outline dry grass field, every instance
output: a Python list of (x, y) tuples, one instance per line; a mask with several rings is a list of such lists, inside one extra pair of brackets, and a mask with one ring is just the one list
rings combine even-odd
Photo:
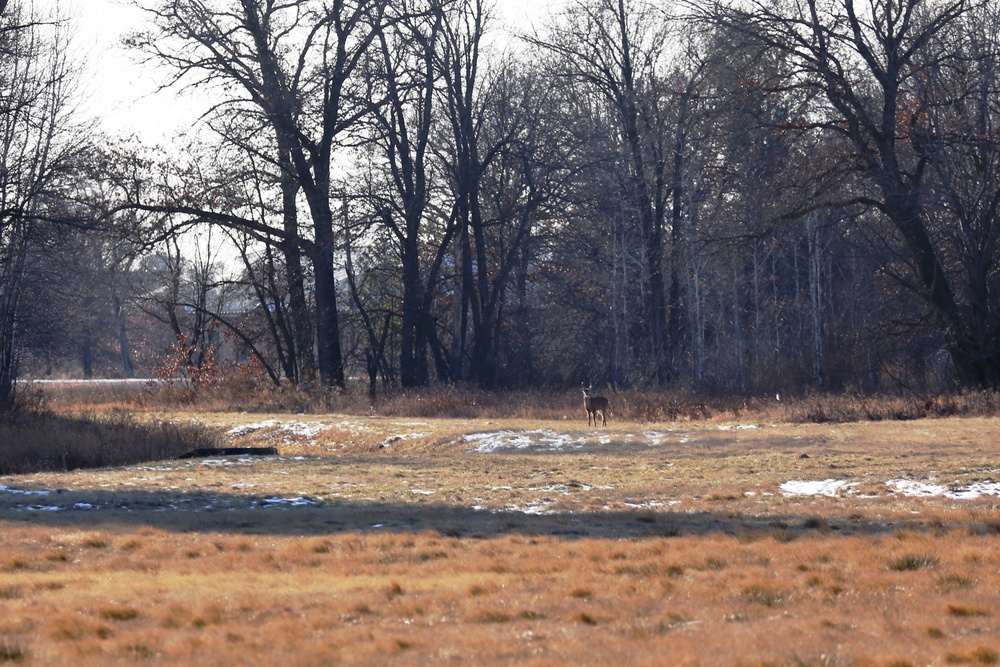
[(607, 429), (585, 429), (582, 408), (568, 419), (432, 419), (370, 416), (213, 413), (158, 415), (176, 421), (196, 421), (233, 446), (277, 446), (280, 456), (171, 459), (110, 468), (0, 476), (0, 663), (43, 665), (197, 664), (202, 665), (782, 665), (855, 666), (990, 665), (1000, 661), (1000, 419), (966, 418), (815, 425), (760, 421), (611, 422)]

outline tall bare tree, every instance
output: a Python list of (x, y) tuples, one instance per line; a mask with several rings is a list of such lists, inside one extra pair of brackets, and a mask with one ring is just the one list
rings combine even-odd
[[(373, 113), (373, 136), (383, 156), (376, 164), (386, 166), (388, 185), (387, 197), (373, 192), (379, 214), (391, 234), (398, 249), (402, 270), (402, 297), (400, 319), (400, 381), (406, 387), (426, 385), (429, 380), (428, 345), (433, 335), (429, 313), (433, 295), (433, 275), (427, 275), (421, 255), (431, 258), (430, 274), (439, 265), (453, 232), (453, 222), (447, 221), (442, 234), (429, 232), (427, 216), (431, 197), (429, 142), (435, 118), (435, 90), (438, 79), (435, 63), (445, 11), (442, 3), (432, 0), (427, 3), (397, 3), (400, 20), (390, 29), (383, 30), (378, 38), (379, 50), (372, 82), (384, 102)], [(429, 235), (433, 239), (432, 248), (424, 247)]]
[(668, 153), (672, 147), (668, 136), (663, 132), (661, 100), (657, 93), (662, 76), (665, 54), (669, 43), (667, 17), (661, 7), (641, 0), (575, 0), (567, 5), (545, 35), (533, 37), (531, 42), (556, 56), (557, 76), (568, 76), (581, 81), (591, 91), (605, 100), (614, 114), (625, 172), (623, 184), (630, 206), (635, 212), (641, 230), (645, 280), (643, 309), (648, 331), (652, 380), (659, 385), (666, 383), (671, 375), (669, 366), (668, 315), (664, 277), (664, 224), (670, 187)]
[[(936, 233), (931, 206), (932, 176), (937, 155), (931, 147), (947, 139), (948, 127), (923, 122), (927, 110), (920, 100), (928, 76), (962, 66), (963, 58), (956, 41), (943, 38), (957, 29), (974, 4), (965, 0), (879, 0), (862, 4), (849, 0), (807, 0), (801, 3), (769, 2), (691, 4), (692, 11), (698, 18), (742, 32), (765, 46), (780, 51), (796, 65), (797, 75), (790, 83), (817, 98), (811, 112), (800, 119), (803, 126), (839, 139), (863, 191), (854, 201), (877, 209), (894, 227), (910, 274), (902, 276), (934, 313), (960, 384), (967, 386), (1000, 387), (1000, 344), (994, 306), (979, 287), (983, 276), (950, 269), (953, 250), (962, 245), (975, 246), (985, 239), (950, 213), (946, 215), (953, 237)], [(952, 90), (950, 101), (938, 100), (936, 109), (961, 103)]]
[[(271, 128), (277, 138), (276, 162), (292, 175), (306, 201), (312, 224), (310, 242), (291, 232), (295, 222), (286, 216), (281, 227), (264, 228), (233, 219), (229, 211), (179, 210), (256, 231), (272, 240), (298, 242), (313, 264), (319, 375), (323, 384), (343, 386), (345, 382), (337, 301), (334, 219), (330, 193), (334, 155), (351, 129), (370, 108), (363, 77), (356, 77), (358, 66), (382, 30), (386, 17), (387, 0), (351, 0), (328, 3), (317, 0), (173, 0), (148, 6), (158, 31), (138, 43), (156, 58), (176, 68), (178, 81), (190, 80), (192, 85), (208, 87), (222, 96), (219, 108), (254, 116)], [(285, 184), (284, 196), (290, 201), (293, 185)]]
[(62, 217), (56, 209), (62, 177), (75, 166), (73, 160), (79, 146), (79, 135), (75, 134), (69, 113), (74, 81), (74, 70), (70, 62), (65, 24), (55, 21), (43, 21), (32, 13), (31, 5), (24, 6), (16, 1), (0, 3), (0, 413), (14, 408), (16, 395), (25, 273), (39, 242), (43, 226)]

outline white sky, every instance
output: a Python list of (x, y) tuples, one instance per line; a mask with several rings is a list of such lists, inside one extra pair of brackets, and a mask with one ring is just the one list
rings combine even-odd
[[(168, 142), (180, 131), (192, 126), (205, 109), (205, 102), (181, 94), (179, 89), (158, 92), (158, 86), (164, 82), (164, 74), (138, 64), (137, 56), (121, 45), (122, 38), (132, 31), (143, 28), (146, 16), (128, 0), (34, 0), (36, 6), (42, 8), (59, 7), (62, 14), (70, 16), (74, 26), (74, 40), (84, 62), (83, 92), (86, 98), (82, 110), (89, 116), (98, 117), (103, 131), (111, 135), (137, 134), (141, 139), (152, 142)], [(516, 30), (528, 28), (530, 17), (541, 15), (554, 0), (495, 0), (500, 16)]]

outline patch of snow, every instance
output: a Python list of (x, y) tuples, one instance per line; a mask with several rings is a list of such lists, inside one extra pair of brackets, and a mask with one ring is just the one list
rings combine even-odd
[(302, 439), (313, 441), (321, 433), (334, 427), (320, 422), (292, 421), (283, 422), (276, 419), (270, 419), (259, 422), (234, 426), (226, 434), (236, 439), (261, 430), (273, 428), (277, 434), (283, 435), (285, 443), (291, 443)]
[(648, 431), (641, 434), (649, 441), (652, 446), (656, 446), (660, 445), (662, 440), (668, 434), (652, 431)]
[(29, 490), (15, 489), (0, 485), (0, 492), (18, 495), (28, 495), (47, 496), (51, 494), (51, 491), (45, 490)]
[[(219, 459), (201, 459), (201, 465), (206, 466), (239, 466), (252, 464), (265, 457), (253, 457), (248, 454)], [(191, 477), (185, 481), (194, 481)]]
[(640, 434), (647, 440), (649, 445), (655, 447), (665, 443), (668, 438), (677, 438), (676, 442), (680, 444), (688, 442), (691, 434), (687, 432), (669, 432), (647, 431)]
[(947, 487), (939, 485), (901, 479), (887, 481), (886, 486), (905, 496), (912, 497), (926, 497), (941, 496), (947, 491)]
[(720, 430), (726, 431), (731, 430), (751, 430), (759, 428), (756, 424), (747, 424), (741, 423), (739, 424), (722, 424), (717, 427), (719, 431)]
[(589, 485), (578, 483), (574, 483), (570, 484), (555, 484), (544, 487), (532, 487), (527, 490), (534, 492), (557, 493), (564, 495), (571, 495), (571, 489), (577, 489), (583, 491), (588, 491), (592, 489)]
[(532, 448), (538, 448), (556, 451), (565, 448), (581, 449), (586, 441), (582, 438), (563, 433), (558, 433), (549, 429), (539, 429), (520, 432), (505, 430), (464, 435), (465, 442), (472, 443), (480, 443), (472, 451), (479, 453), (492, 453), (506, 449), (522, 450)]
[(264, 421), (236, 426), (227, 431), (227, 434), (235, 437), (241, 437), (263, 429), (272, 427), (277, 425), (278, 421), (274, 419)]
[(308, 422), (295, 421), (282, 424), (280, 431), (293, 436), (305, 438), (312, 440), (321, 433), (329, 429), (329, 426), (319, 422)]
[(523, 505), (509, 505), (505, 507), (504, 511), (521, 513), (531, 515), (542, 515), (554, 513), (551, 507), (555, 501), (548, 499), (541, 499), (529, 502)]
[(344, 420), (330, 426), (343, 430), (358, 432), (364, 432), (373, 430), (372, 427), (360, 422), (353, 422), (348, 420)]
[(299, 497), (285, 498), (274, 496), (276, 497), (269, 497), (262, 500), (263, 507), (286, 506), (313, 506), (319, 504), (315, 501), (305, 497)]
[(901, 479), (886, 481), (886, 486), (898, 493), (908, 497), (937, 497), (941, 496), (954, 499), (975, 499), (983, 495), (1000, 496), (1000, 482), (977, 482), (953, 488), (938, 484)]
[(831, 497), (837, 496), (841, 490), (848, 490), (858, 485), (853, 483), (842, 480), (827, 479), (822, 481), (788, 481), (778, 486), (785, 496), (804, 495), (808, 496), (821, 495)]

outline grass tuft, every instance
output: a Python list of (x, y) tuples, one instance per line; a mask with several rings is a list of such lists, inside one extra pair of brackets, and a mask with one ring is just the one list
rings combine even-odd
[(17, 644), (9, 644), (0, 640), (0, 663), (16, 663), (25, 661), (29, 658), (28, 653)]
[(404, 595), (404, 590), (399, 583), (394, 582), (386, 589), (386, 597), (391, 600)]
[(985, 609), (960, 605), (951, 604), (947, 606), (947, 611), (949, 615), (960, 618), (982, 617), (986, 617), (990, 615), (989, 611)]
[(721, 571), (726, 569), (730, 565), (725, 560), (713, 557), (708, 557), (705, 562), (705, 569), (716, 571)]
[(511, 614), (497, 610), (488, 610), (477, 613), (473, 617), (473, 622), (485, 624), (500, 623), (506, 623), (512, 620)]
[(920, 570), (934, 567), (938, 565), (939, 561), (937, 557), (929, 555), (910, 554), (892, 560), (887, 564), (890, 570), (899, 572)]
[(20, 587), (15, 585), (0, 586), (0, 600), (8, 600), (17, 599), (22, 596), (22, 591)]
[(786, 599), (787, 593), (784, 591), (764, 586), (755, 585), (746, 587), (742, 593), (743, 598), (748, 601), (768, 607), (773, 607), (778, 605)]
[(937, 585), (941, 588), (948, 590), (959, 589), (964, 589), (966, 590), (974, 588), (977, 582), (971, 577), (955, 574), (951, 574), (940, 578)]
[(992, 665), (996, 664), (1000, 659), (1000, 655), (994, 650), (987, 647), (980, 647), (965, 655), (952, 653), (948, 653), (945, 658), (946, 664), (969, 664)]
[(133, 620), (139, 617), (140, 613), (135, 609), (128, 607), (110, 607), (100, 609), (98, 612), (99, 617), (105, 620), (123, 622)]

